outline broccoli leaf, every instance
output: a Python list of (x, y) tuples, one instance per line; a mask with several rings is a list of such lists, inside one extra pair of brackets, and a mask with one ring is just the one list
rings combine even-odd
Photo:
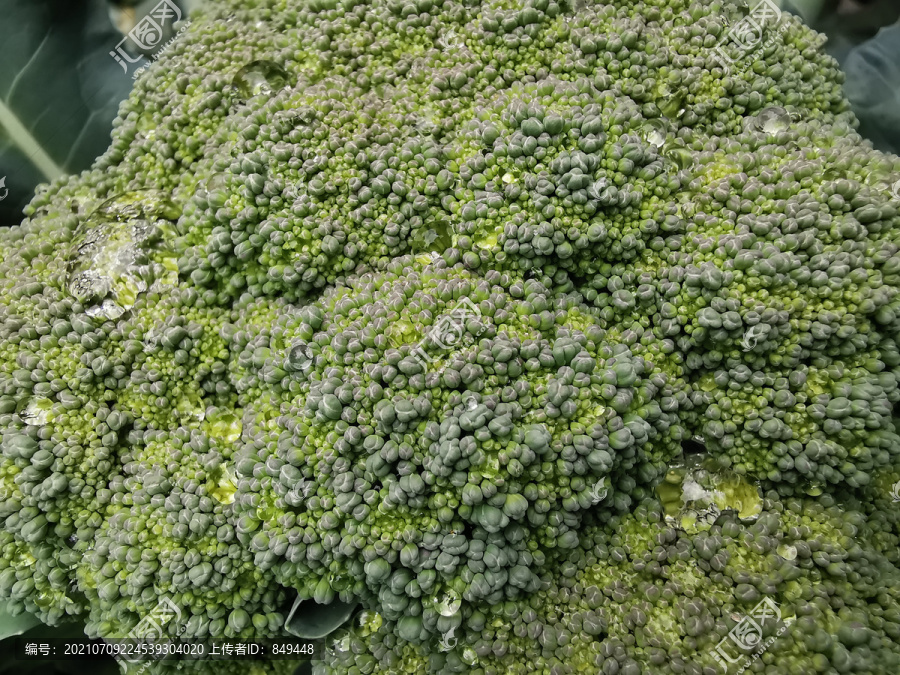
[(876, 36), (850, 51), (843, 65), (847, 75), (844, 89), (860, 122), (860, 133), (873, 142), (876, 147), (884, 151), (900, 153), (900, 25), (894, 25), (880, 30)]
[(347, 603), (337, 600), (325, 605), (317, 603), (312, 600), (303, 600), (297, 598), (286, 621), (285, 629), (289, 634), (306, 639), (317, 639), (325, 637), (339, 628), (348, 620), (357, 607), (356, 603)]
[(0, 188), (0, 224), (15, 224), (21, 220), (21, 210), (30, 201), (36, 184), (85, 169), (109, 146), (111, 128), (120, 102), (131, 90), (133, 80), (109, 54), (122, 38), (111, 23), (106, 4), (101, 0), (51, 0), (39, 3), (0, 0), (0, 13), (4, 18), (0, 26), (0, 179), (6, 184)]
[(835, 10), (839, 4), (839, 0), (781, 0), (779, 3), (782, 9), (790, 11), (797, 14), (809, 25), (814, 25), (814, 22), (824, 14)]
[(13, 617), (5, 606), (0, 605), (0, 640), (12, 636), (19, 635), (40, 623), (39, 619), (29, 614), (23, 613)]

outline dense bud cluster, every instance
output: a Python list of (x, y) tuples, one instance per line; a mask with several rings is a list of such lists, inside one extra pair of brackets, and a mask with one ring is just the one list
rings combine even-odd
[[(0, 232), (0, 599), (51, 624), (80, 619), (92, 637), (126, 635), (164, 599), (180, 610), (167, 635), (262, 638), (297, 630), (319, 602), (361, 610), (316, 666), (323, 673), (720, 673), (716, 648), (760, 601), (776, 603), (784, 629), (749, 669), (772, 674), (828, 672), (880, 675), (898, 670), (897, 544), (900, 540), (900, 438), (895, 408), (900, 396), (900, 159), (877, 152), (856, 133), (836, 63), (821, 50), (823, 39), (786, 13), (764, 20), (762, 44), (740, 52), (730, 37), (756, 3), (719, 1), (219, 0), (205, 5), (123, 104), (110, 147), (91, 170), (39, 189), (20, 226)], [(693, 448), (740, 489), (749, 510), (690, 480), (672, 492)], [(151, 672), (279, 672), (285, 663), (151, 664)], [(690, 519), (663, 511), (673, 493)]]
[(419, 647), (396, 637), (399, 627), (391, 621), (369, 619), (334, 638), (319, 672), (468, 673), (491, 675), (538, 672), (571, 673), (714, 673), (756, 661), (738, 646), (756, 638), (768, 646), (758, 659), (770, 672), (787, 673), (815, 667), (827, 672), (892, 673), (900, 664), (900, 598), (897, 568), (867, 543), (870, 532), (861, 513), (843, 511), (829, 498), (780, 501), (771, 493), (755, 523), (740, 522), (733, 514), (722, 515), (708, 531), (692, 536), (670, 525), (655, 499), (641, 504), (630, 514), (584, 528), (584, 545), (558, 556), (554, 570), (543, 575), (541, 589), (523, 602), (496, 604), (472, 617), (473, 630), (460, 634), (456, 643), (434, 641)]
[[(243, 348), (237, 360), (253, 374), (242, 378), (238, 391), (252, 435), (236, 461), (238, 532), (264, 570), (274, 566), (279, 580), (322, 603), (338, 593), (343, 598), (374, 596), (389, 618), (420, 614), (427, 629), (441, 624), (436, 606), (448, 595), (473, 604), (513, 599), (537, 589), (534, 571), (552, 550), (577, 548), (582, 516), (599, 502), (624, 511), (679, 451), (683, 431), (678, 421), (678, 387), (645, 354), (604, 330), (575, 294), (555, 295), (542, 284), (491, 271), (482, 277), (457, 266), (400, 258), (386, 272), (353, 278), (311, 306), (284, 309), (263, 335), (244, 343), (251, 331), (240, 323), (232, 333)], [(419, 635), (409, 621), (403, 624), (410, 635)]]

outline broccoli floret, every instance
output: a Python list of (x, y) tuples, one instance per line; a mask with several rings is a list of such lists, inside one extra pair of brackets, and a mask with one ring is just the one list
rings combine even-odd
[(166, 634), (185, 639), (222, 636), (238, 638), (279, 636), (285, 618), (281, 611), (287, 599), (271, 575), (254, 565), (252, 553), (239, 543), (233, 516), (235, 489), (233, 445), (241, 430), (232, 414), (210, 409), (207, 419), (210, 434), (182, 428), (172, 434), (151, 429), (134, 429), (128, 436), (128, 446), (122, 456), (122, 472), (111, 480), (112, 496), (106, 518), (77, 573), (79, 586), (89, 600), (91, 611), (85, 631), (90, 635), (126, 638), (139, 620), (151, 613), (163, 597), (181, 612), (165, 624)]
[[(393, 621), (369, 618), (333, 638), (315, 673), (343, 673), (354, 667), (401, 673), (452, 672), (507, 673), (550, 672), (566, 673), (721, 672), (759, 660), (775, 672), (890, 672), (900, 664), (897, 569), (868, 544), (867, 520), (860, 512), (841, 508), (830, 498), (779, 501), (771, 492), (757, 517), (742, 522), (732, 510), (721, 514), (707, 531), (691, 535), (681, 530), (653, 499), (641, 503), (632, 513), (585, 526), (580, 547), (561, 553), (541, 576), (542, 590), (516, 603), (500, 603), (470, 613), (460, 626), (420, 646), (407, 641)], [(753, 653), (764, 644), (766, 648), (755, 659)]]
[[(31, 236), (25, 228), (18, 230), (17, 255), (6, 259), (9, 302), (3, 307), (3, 345), (0, 349), (0, 515), (4, 520), (3, 589), (21, 607), (52, 623), (85, 610), (84, 593), (74, 582), (75, 570), (111, 511), (116, 478), (123, 470), (122, 453), (133, 445), (127, 436), (132, 428), (165, 428), (177, 419), (187, 429), (199, 426), (207, 406), (232, 406), (235, 397), (226, 380), (227, 356), (219, 330), (230, 315), (227, 309), (214, 306), (210, 291), (199, 292), (184, 284), (167, 267), (168, 251), (158, 243), (172, 213), (158, 214), (154, 195), (135, 193), (110, 200), (75, 230), (61, 257), (50, 247), (30, 244)], [(73, 216), (47, 226), (46, 237), (65, 237)]]
[(537, 589), (535, 573), (550, 550), (576, 548), (582, 514), (601, 501), (623, 510), (678, 452), (682, 433), (669, 377), (649, 359), (665, 355), (639, 343), (633, 347), (601, 328), (576, 295), (554, 295), (540, 282), (494, 272), (481, 277), (458, 265), (426, 259), (399, 258), (384, 272), (355, 277), (309, 306), (285, 308), (258, 338), (250, 337), (257, 313), (228, 332), (242, 336), (240, 361), (248, 370), (238, 387), (248, 424), (244, 450), (237, 459), (237, 531), (264, 569), (274, 568), (279, 581), (320, 602), (363, 597), (377, 602), (385, 616), (395, 620), (417, 608), (403, 626), (411, 636), (455, 619), (461, 603), (500, 602)]
[(888, 465), (900, 455), (900, 438), (891, 426), (891, 409), (897, 395), (896, 375), (884, 371), (884, 364), (876, 358), (837, 361), (828, 367), (800, 366), (792, 370), (774, 369), (755, 371), (742, 365), (704, 375), (697, 384), (706, 401), (702, 434), (710, 451), (722, 455), (737, 471), (779, 483), (825, 484), (845, 482), (854, 487), (867, 484), (873, 471)]
[[(821, 51), (823, 39), (786, 14), (765, 20), (759, 49), (719, 48), (752, 8), (746, 3), (665, 0), (567, 1), (219, 0), (205, 4), (186, 31), (139, 80), (115, 125), (111, 147), (90, 170), (39, 189), (21, 226), (0, 232), (0, 599), (51, 624), (80, 619), (93, 637), (126, 635), (163, 600), (180, 609), (168, 635), (266, 637), (292, 632), (290, 602), (362, 604), (352, 628), (331, 638), (321, 672), (715, 673), (717, 646), (764, 599), (778, 605), (781, 625), (763, 621), (766, 637), (784, 628), (751, 668), (768, 672), (894, 672), (898, 670), (897, 522), (900, 298), (900, 159), (878, 153), (856, 133), (836, 62)], [(739, 508), (717, 493), (716, 480), (727, 480), (753, 508)], [(217, 671), (217, 664), (152, 664), (152, 670)], [(673, 515), (661, 506), (681, 479)], [(282, 665), (226, 665), (244, 673)], [(699, 442), (703, 459), (684, 454)]]

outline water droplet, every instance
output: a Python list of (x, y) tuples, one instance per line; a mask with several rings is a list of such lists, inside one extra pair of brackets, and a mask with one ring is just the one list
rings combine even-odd
[(105, 299), (101, 304), (87, 309), (85, 314), (97, 318), (115, 320), (122, 316), (129, 307), (133, 306), (133, 302), (127, 303), (125, 307), (120, 306), (111, 300)]
[(436, 220), (423, 226), (414, 232), (411, 239), (411, 246), (414, 252), (428, 252), (443, 253), (448, 249), (452, 247), (452, 238), (450, 232), (450, 226), (446, 221), (440, 220)]
[(773, 135), (786, 130), (790, 127), (791, 121), (791, 115), (782, 107), (773, 106), (763, 110), (756, 116), (757, 124), (757, 128), (768, 134)]
[(646, 122), (643, 126), (641, 132), (641, 136), (646, 142), (659, 148), (663, 147), (668, 137), (668, 132), (666, 124), (662, 120), (654, 119)]
[(657, 87), (658, 99), (657, 106), (666, 117), (673, 118), (677, 118), (683, 115), (685, 111), (684, 104), (686, 97), (686, 91), (664, 82)]
[(461, 37), (452, 29), (448, 30), (438, 41), (439, 46), (446, 50), (451, 51), (466, 47), (465, 44)]
[(351, 643), (350, 637), (345, 635), (344, 637), (335, 640), (333, 647), (335, 652), (339, 654), (345, 654), (350, 651)]
[(232, 412), (222, 411), (214, 408), (207, 411), (206, 419), (207, 429), (210, 436), (224, 441), (227, 443), (233, 443), (240, 438), (242, 431), (242, 420)]
[(207, 493), (214, 499), (220, 503), (225, 504), (232, 504), (235, 500), (235, 494), (237, 490), (236, 479), (230, 467), (226, 465), (219, 465), (210, 472), (207, 487)]
[(797, 551), (796, 547), (787, 544), (783, 544), (778, 547), (777, 551), (778, 555), (787, 560), (792, 560), (796, 559), (797, 555)]
[(247, 99), (260, 94), (271, 94), (286, 87), (289, 77), (287, 72), (274, 62), (263, 60), (257, 60), (241, 68), (234, 77), (232, 83), (240, 97)]
[(181, 420), (196, 423), (200, 423), (205, 419), (206, 411), (204, 407), (196, 405), (188, 399), (181, 399), (175, 409), (176, 416)]
[(178, 258), (176, 254), (172, 253), (160, 253), (159, 258), (162, 267), (160, 274), (151, 288), (158, 291), (165, 286), (172, 286), (178, 283)]
[(882, 192), (890, 192), (894, 191), (896, 178), (892, 170), (891, 162), (887, 162), (883, 164), (879, 163), (868, 167), (869, 171), (863, 180), (864, 184), (877, 191)]
[(763, 507), (758, 487), (744, 477), (716, 466), (712, 458), (705, 454), (689, 454), (678, 459), (671, 466), (664, 480), (657, 487), (657, 493), (665, 510), (667, 522), (691, 533), (715, 522), (724, 510), (734, 511), (741, 520), (751, 522), (757, 519)]
[(498, 244), (498, 236), (496, 232), (492, 232), (488, 233), (484, 233), (480, 236), (476, 237), (474, 240), (475, 245), (481, 248), (490, 249), (495, 249)]
[(469, 411), (473, 411), (477, 408), (478, 404), (474, 397), (468, 400), (467, 404), (467, 408)]
[(443, 616), (448, 617), (452, 616), (461, 610), (461, 599), (458, 593), (451, 589), (445, 592), (443, 596), (434, 600), (435, 608), (438, 613)]
[(682, 148), (670, 148), (664, 152), (664, 157), (671, 162), (680, 170), (688, 169), (695, 164), (695, 157), (693, 153), (686, 148)]
[(506, 184), (510, 184), (516, 182), (518, 182), (517, 181), (514, 175), (508, 172), (502, 176), (502, 182)]
[(68, 291), (87, 306), (87, 313), (92, 316), (115, 319), (133, 306), (139, 294), (143, 292), (158, 278), (166, 274), (160, 258), (170, 252), (166, 249), (174, 237), (173, 221), (178, 219), (179, 213), (163, 191), (146, 190), (121, 194), (100, 205), (77, 229), (67, 256)]
[(291, 347), (284, 365), (287, 370), (298, 372), (302, 372), (308, 370), (313, 364), (314, 355), (309, 344), (304, 341), (296, 341)]
[(43, 425), (47, 423), (53, 403), (50, 399), (41, 397), (42, 398), (33, 398), (19, 415), (23, 422), (28, 425), (37, 426)]
[(463, 651), (461, 656), (463, 661), (472, 667), (477, 661), (477, 655), (475, 651), (470, 647), (466, 647)]
[(435, 252), (430, 252), (415, 256), (416, 261), (424, 265), (435, 263), (443, 257), (439, 253)]

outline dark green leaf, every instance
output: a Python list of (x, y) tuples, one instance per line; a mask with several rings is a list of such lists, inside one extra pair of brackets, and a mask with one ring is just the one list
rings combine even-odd
[(839, 4), (839, 0), (780, 0), (780, 5), (783, 10), (787, 10), (800, 16), (808, 25), (812, 25), (824, 15), (836, 10)]
[(41, 623), (37, 618), (27, 613), (23, 613), (13, 617), (4, 606), (0, 603), (0, 640), (12, 636), (18, 635)]
[(131, 90), (133, 80), (109, 54), (122, 38), (112, 25), (106, 3), (101, 0), (46, 0), (42, 2), (22, 2), (18, 0), (0, 0), (0, 121), (0, 179), (5, 178), (5, 188), (0, 188), (0, 224), (13, 224), (22, 220), (21, 210), (31, 198), (36, 184), (85, 169), (109, 146), (111, 128), (120, 102)]
[(860, 122), (860, 133), (881, 150), (900, 154), (900, 25), (883, 28), (874, 38), (851, 50), (843, 66), (847, 74), (845, 91)]
[(348, 620), (358, 605), (335, 600), (327, 605), (319, 604), (312, 600), (302, 600), (298, 598), (295, 602), (289, 614), (284, 628), (289, 634), (306, 639), (317, 639), (325, 637), (339, 628)]

